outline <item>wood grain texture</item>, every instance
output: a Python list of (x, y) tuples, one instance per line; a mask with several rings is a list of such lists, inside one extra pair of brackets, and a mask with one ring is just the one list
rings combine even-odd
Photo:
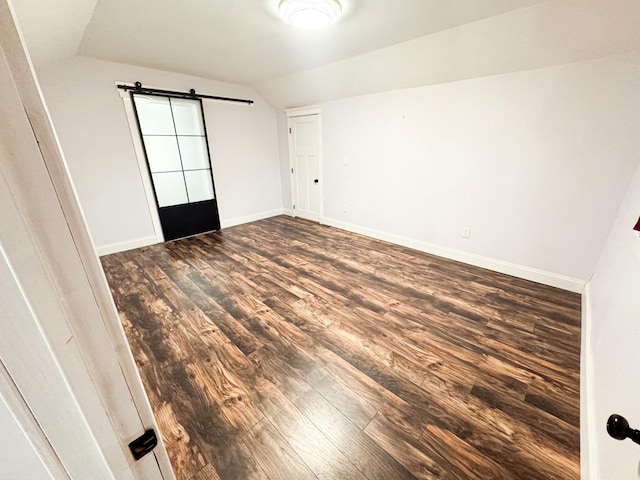
[(226, 479), (552, 479), (579, 479), (579, 398), (580, 296), (575, 294), (422, 253), (350, 233), (282, 216), (191, 238), (103, 257), (102, 264), (179, 480)]

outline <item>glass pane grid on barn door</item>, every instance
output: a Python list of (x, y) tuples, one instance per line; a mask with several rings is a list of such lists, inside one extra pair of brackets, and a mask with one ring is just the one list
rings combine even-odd
[(200, 101), (195, 100), (137, 94), (133, 94), (141, 134), (157, 201), (159, 208), (210, 200), (215, 198), (206, 134), (202, 117)]

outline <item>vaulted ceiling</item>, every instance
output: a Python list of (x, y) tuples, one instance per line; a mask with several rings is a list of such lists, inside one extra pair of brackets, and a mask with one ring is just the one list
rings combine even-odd
[(279, 0), (182, 0), (12, 0), (35, 65), (45, 66), (69, 56), (78, 55), (195, 75), (207, 78), (253, 86), (276, 106), (300, 105), (350, 95), (443, 82), (571, 62), (638, 49), (640, 44), (640, 0), (342, 0), (344, 15), (339, 22), (323, 30), (299, 30), (281, 21), (276, 13)]

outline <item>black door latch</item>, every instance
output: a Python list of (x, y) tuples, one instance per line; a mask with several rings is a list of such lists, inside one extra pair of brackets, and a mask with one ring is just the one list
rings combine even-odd
[(132, 453), (135, 460), (138, 460), (150, 452), (156, 447), (158, 442), (156, 434), (153, 429), (149, 429), (141, 436), (129, 443), (129, 447)]

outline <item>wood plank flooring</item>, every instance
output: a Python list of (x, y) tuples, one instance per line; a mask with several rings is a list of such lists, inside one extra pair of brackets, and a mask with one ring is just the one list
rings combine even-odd
[(334, 229), (282, 216), (182, 240), (103, 257), (102, 262), (175, 471), (180, 480), (243, 479), (579, 479), (579, 396), (580, 296)]

